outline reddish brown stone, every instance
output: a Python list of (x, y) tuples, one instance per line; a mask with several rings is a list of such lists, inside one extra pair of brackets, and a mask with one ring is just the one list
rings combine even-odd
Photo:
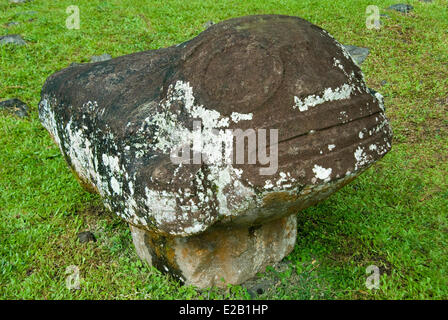
[(224, 287), (228, 284), (239, 284), (250, 278), (258, 272), (263, 271), (265, 267), (279, 261), (293, 250), (297, 234), (297, 222), (295, 214), (274, 221), (249, 227), (222, 227), (193, 236), (187, 237), (166, 237), (158, 235), (130, 226), (134, 242), (137, 252), (141, 258), (161, 270), (169, 272), (187, 284), (203, 288), (213, 286)]

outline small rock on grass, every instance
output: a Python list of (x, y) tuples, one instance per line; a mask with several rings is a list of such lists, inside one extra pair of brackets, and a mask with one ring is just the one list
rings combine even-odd
[(10, 3), (18, 4), (25, 3), (30, 1), (32, 0), (9, 0)]
[(13, 21), (8, 23), (7, 22), (6, 27), (11, 27), (19, 25), (19, 22)]
[(275, 285), (276, 281), (273, 279), (258, 279), (256, 280), (252, 280), (252, 284), (246, 285), (246, 289), (252, 299), (256, 299), (255, 298), (264, 294), (270, 289), (276, 290), (275, 289)]
[(29, 107), (26, 104), (20, 100), (16, 98), (12, 99), (11, 99), (0, 102), (0, 110), (5, 110), (10, 112), (16, 115), (21, 118), (29, 117), (28, 116)]
[(91, 63), (98, 62), (106, 61), (112, 59), (112, 56), (106, 53), (104, 54), (103, 54), (99, 56), (92, 56), (91, 59)]
[(351, 45), (344, 45), (344, 46), (349, 53), (357, 64), (360, 65), (364, 62), (369, 54), (369, 48), (359, 47)]
[(403, 13), (407, 13), (411, 12), (414, 8), (412, 5), (406, 4), (395, 4), (389, 7), (388, 6), (388, 10), (394, 10)]
[(74, 62), (73, 62), (68, 66), (70, 67), (74, 67), (82, 65), (82, 63)]
[(272, 266), (276, 272), (268, 272), (264, 273), (263, 277), (255, 277), (246, 281), (243, 286), (247, 290), (252, 300), (260, 296), (268, 294), (274, 292), (279, 281), (281, 281), (279, 274), (283, 273), (289, 269), (290, 269), (291, 265), (290, 261), (281, 261)]
[(89, 231), (85, 231), (78, 234), (78, 238), (81, 243), (86, 243), (91, 241), (95, 242), (97, 241), (93, 233)]
[(210, 28), (211, 26), (215, 24), (214, 22), (210, 20), (211, 21), (208, 21), (203, 24), (203, 28), (206, 29)]
[(4, 45), (7, 44), (11, 44), (20, 45), (18, 46), (26, 45), (26, 43), (20, 35), (16, 34), (10, 34), (12, 35), (8, 35), (0, 36), (0, 44)]

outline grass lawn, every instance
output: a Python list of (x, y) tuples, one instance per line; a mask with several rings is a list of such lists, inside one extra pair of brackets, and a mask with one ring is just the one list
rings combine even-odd
[[(6, 0), (0, 0), (0, 35), (19, 34), (29, 43), (25, 46), (0, 46), (0, 100), (18, 97), (31, 107), (30, 119), (20, 119), (4, 112), (0, 113), (0, 299), (177, 299), (250, 298), (249, 293), (242, 286), (230, 286), (225, 290), (201, 290), (181, 285), (173, 279), (140, 262), (133, 247), (128, 225), (104, 209), (98, 196), (87, 193), (79, 186), (47, 132), (39, 123), (37, 111), (41, 87), (48, 76), (73, 62), (88, 62), (91, 56), (106, 53), (116, 56), (174, 45), (198, 35), (208, 20), (215, 22), (242, 15), (274, 13), (299, 16), (326, 29), (341, 42), (370, 48), (371, 53), (362, 66), (368, 85), (385, 96), (387, 113), (394, 131), (394, 144), (391, 152), (359, 178), (319, 205), (298, 213), (298, 238), (296, 247), (280, 267), (269, 267), (261, 278), (276, 279), (258, 299), (448, 299), (448, 0), (436, 0), (432, 3), (409, 0), (415, 9), (408, 15), (385, 9), (399, 0), (340, 0), (336, 1), (274, 0), (188, 0), (151, 1), (135, 0), (83, 0), (33, 1), (22, 4), (11, 4)], [(381, 30), (368, 30), (365, 24), (366, 6), (376, 4), (384, 15)], [(71, 265), (78, 265), (82, 279), (79, 291), (66, 289), (66, 268)], [(79, 30), (68, 30), (65, 25), (68, 5), (79, 5), (81, 22)], [(379, 289), (366, 289), (366, 267), (377, 265), (381, 273)], [(76, 233), (92, 230), (98, 242), (80, 243)], [(5, 26), (12, 21), (20, 22), (15, 26)]]

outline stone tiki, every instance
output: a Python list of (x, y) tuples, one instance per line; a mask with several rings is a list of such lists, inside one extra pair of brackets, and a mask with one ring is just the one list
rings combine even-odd
[[(43, 88), (38, 111), (41, 121), (57, 144), (75, 175), (86, 189), (100, 194), (106, 206), (129, 223), (137, 252), (141, 258), (187, 283), (200, 287), (241, 283), (281, 259), (293, 249), (296, 237), (296, 216), (298, 212), (323, 200), (356, 177), (391, 149), (391, 131), (386, 118), (381, 95), (367, 88), (361, 71), (341, 44), (319, 27), (297, 17), (266, 15), (236, 18), (213, 25), (192, 40), (167, 48), (136, 53), (101, 62), (73, 66), (50, 75)], [(245, 161), (235, 161), (234, 153), (221, 152), (221, 145), (236, 147), (238, 137), (235, 132), (242, 133)], [(172, 152), (180, 146), (187, 147), (189, 157), (179, 162)], [(194, 143), (197, 122), (201, 138), (199, 145)], [(251, 133), (257, 134), (251, 145)], [(255, 157), (264, 151), (265, 158)], [(264, 161), (269, 154), (271, 163)]]

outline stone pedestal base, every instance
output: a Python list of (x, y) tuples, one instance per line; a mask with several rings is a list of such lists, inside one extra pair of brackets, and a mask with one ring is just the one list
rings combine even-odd
[(223, 287), (227, 284), (240, 284), (254, 276), (259, 272), (263, 272), (266, 266), (278, 262), (293, 250), (297, 234), (296, 228), (297, 224), (296, 215), (292, 215), (262, 225), (247, 227), (217, 228), (199, 235), (190, 237), (169, 237), (160, 235), (130, 226), (135, 247), (140, 258), (162, 271), (170, 273), (188, 285), (193, 285), (200, 288), (215, 286)]

